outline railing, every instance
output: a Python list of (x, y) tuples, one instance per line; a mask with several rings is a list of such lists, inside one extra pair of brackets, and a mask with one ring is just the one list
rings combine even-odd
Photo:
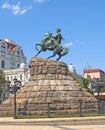
[[(71, 101), (70, 103), (56, 102), (50, 103), (52, 102), (42, 103), (36, 103), (34, 104), (26, 102), (22, 105), (17, 104), (16, 109), (16, 115), (19, 116), (30, 116), (45, 117), (49, 117), (47, 118), (54, 117), (73, 117), (80, 116), (80, 117), (84, 116), (101, 115), (105, 115), (105, 100), (103, 101), (101, 101), (97, 102), (99, 101), (83, 102), (81, 99), (80, 101), (74, 102)], [(13, 116), (14, 107), (13, 104), (1, 104), (0, 107), (0, 116)]]
[[(78, 116), (82, 117), (83, 116), (89, 116), (94, 115), (105, 114), (105, 101), (100, 101), (100, 104), (99, 104), (96, 102), (85, 102), (79, 101), (81, 102), (72, 102), (68, 104), (66, 103), (52, 103), (48, 102), (47, 104), (43, 103), (44, 104), (40, 103), (42, 104), (39, 103), (35, 104), (28, 104), (24, 107), (23, 108), (23, 109), (18, 110), (18, 115), (26, 115), (30, 116), (34, 115), (37, 116), (42, 117), (44, 116), (49, 118), (52, 117), (63, 117)], [(100, 111), (98, 106), (98, 105), (100, 105)]]

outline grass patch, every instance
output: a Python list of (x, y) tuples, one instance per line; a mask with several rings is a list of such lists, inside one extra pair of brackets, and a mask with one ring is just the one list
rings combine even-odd
[[(58, 114), (54, 115), (56, 114), (52, 114), (51, 113), (50, 118), (67, 118), (80, 117), (79, 113), (73, 113), (69, 114)], [(41, 118), (39, 119), (44, 118), (48, 118), (48, 115), (20, 115), (19, 114), (18, 119), (38, 119)], [(87, 117), (100, 116), (105, 116), (105, 114), (91, 113), (84, 113), (83, 112), (82, 117)]]

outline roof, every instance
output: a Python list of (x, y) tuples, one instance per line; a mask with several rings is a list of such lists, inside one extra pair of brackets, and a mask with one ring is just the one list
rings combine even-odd
[(97, 73), (95, 72), (105, 73), (105, 72), (100, 69), (87, 69), (89, 70), (84, 70), (84, 73)]

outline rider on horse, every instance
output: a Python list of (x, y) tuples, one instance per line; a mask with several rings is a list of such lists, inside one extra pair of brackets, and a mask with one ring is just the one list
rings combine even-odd
[[(41, 42), (36, 44), (36, 46), (35, 47), (38, 52), (37, 53), (35, 56), (38, 56), (41, 52), (45, 51), (44, 52), (47, 50), (53, 51), (53, 55), (49, 56), (48, 58), (54, 57), (56, 54), (59, 56), (57, 59), (58, 60), (63, 56), (67, 54), (69, 51), (70, 50), (66, 47), (64, 47), (61, 45), (61, 41), (63, 38), (60, 32), (62, 31), (58, 28), (57, 30), (56, 28), (56, 34), (52, 36), (52, 33), (49, 33), (49, 32), (45, 34), (43, 40), (41, 40)], [(38, 50), (37, 46), (40, 46), (41, 47), (39, 51)]]
[(63, 49), (61, 45), (61, 41), (63, 38), (60, 32), (61, 32), (61, 29), (57, 28), (56, 30), (56, 34), (52, 36), (53, 42), (54, 40), (55, 48), (56, 46), (58, 51), (62, 51), (62, 49)]
[(56, 30), (56, 34), (51, 37), (56, 41), (56, 44), (60, 44), (62, 39), (63, 39), (63, 38), (60, 32), (61, 32), (61, 29), (57, 28)]
[(62, 49), (63, 49), (61, 45), (61, 41), (63, 38), (60, 32), (61, 32), (61, 29), (57, 28), (56, 30), (56, 34), (52, 36), (52, 33), (46, 33), (44, 39), (43, 38), (42, 43), (44, 46), (45, 47), (50, 49), (57, 48), (58, 51), (62, 51)]

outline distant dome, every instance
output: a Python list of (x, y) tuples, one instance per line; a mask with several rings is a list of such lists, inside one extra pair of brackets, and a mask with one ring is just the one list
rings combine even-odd
[(71, 65), (70, 63), (69, 68), (70, 73), (75, 73), (75, 69), (72, 63)]
[(21, 63), (19, 68), (26, 68), (26, 64), (25, 63)]

